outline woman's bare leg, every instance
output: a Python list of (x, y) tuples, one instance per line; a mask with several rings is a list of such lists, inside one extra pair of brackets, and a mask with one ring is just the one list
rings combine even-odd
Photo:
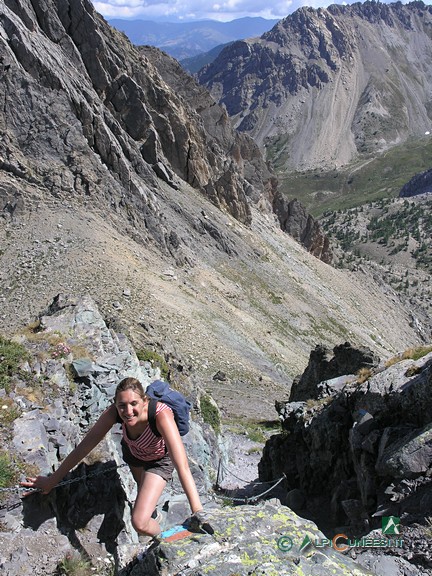
[(142, 476), (144, 473), (144, 471), (142, 467), (134, 467), (130, 465), (129, 464), (129, 468), (133, 476), (133, 477), (137, 484), (137, 488), (138, 490), (140, 485)]
[(162, 531), (157, 521), (152, 518), (152, 514), (156, 507), (159, 499), (166, 485), (166, 481), (160, 476), (151, 472), (142, 472), (136, 500), (132, 513), (132, 522), (133, 526), (138, 533), (153, 536), (157, 535)]

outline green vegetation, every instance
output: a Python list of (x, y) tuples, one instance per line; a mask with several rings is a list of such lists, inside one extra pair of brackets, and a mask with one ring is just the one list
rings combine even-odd
[(0, 336), (0, 389), (5, 389), (8, 393), (10, 386), (10, 380), (12, 376), (18, 372), (21, 364), (28, 359), (28, 353), (24, 346)]
[(14, 470), (13, 464), (10, 459), (9, 455), (5, 452), (0, 452), (0, 488), (6, 488), (10, 487), (14, 485), (16, 481), (16, 474)]
[(219, 411), (216, 404), (212, 400), (210, 396), (205, 395), (200, 398), (200, 408), (202, 417), (205, 423), (211, 425), (214, 430), (219, 435), (221, 431), (221, 423)]
[(419, 346), (421, 347), (412, 348), (408, 349), (402, 353), (389, 359), (386, 363), (386, 367), (392, 366), (392, 365), (397, 363), (403, 360), (410, 359), (416, 361), (428, 354), (432, 351), (432, 346)]
[(6, 397), (1, 399), (0, 404), (0, 426), (6, 427), (11, 424), (16, 418), (20, 416), (21, 410), (10, 397)]
[[(429, 273), (432, 272), (432, 215), (427, 204), (407, 199), (404, 201), (388, 198), (361, 207), (344, 211), (326, 212), (323, 216), (321, 222), (327, 235), (338, 244), (344, 253), (344, 266), (357, 262), (360, 257), (368, 258), (372, 246), (389, 260), (400, 252), (407, 252), (416, 267)], [(403, 286), (395, 287), (395, 289), (403, 290)], [(406, 279), (405, 284), (410, 281)]]
[(397, 197), (403, 185), (409, 181), (414, 175), (430, 168), (430, 160), (432, 153), (432, 138), (426, 138), (421, 140), (409, 141), (400, 146), (395, 147), (383, 154), (375, 157), (366, 157), (361, 161), (336, 171), (318, 171), (287, 173), (279, 172), (280, 190), (290, 198), (296, 198), (305, 205), (309, 212), (315, 217), (319, 217), (325, 212), (358, 207), (369, 202), (389, 197)]
[(59, 564), (56, 571), (56, 576), (89, 576), (93, 573), (92, 568), (90, 563), (79, 556), (68, 554)]
[(224, 424), (227, 428), (234, 433), (239, 434), (244, 434), (253, 442), (264, 444), (272, 433), (279, 433), (281, 429), (280, 423), (278, 420), (270, 421), (264, 421), (241, 418), (238, 419), (232, 418)]
[(164, 380), (169, 380), (169, 376), (170, 370), (169, 366), (163, 357), (155, 351), (151, 350), (143, 349), (139, 349), (136, 353), (139, 360), (143, 362), (149, 362), (153, 368), (158, 367)]

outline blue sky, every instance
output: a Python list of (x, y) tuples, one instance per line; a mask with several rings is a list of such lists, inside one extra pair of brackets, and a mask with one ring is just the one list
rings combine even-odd
[[(322, 0), (313, 0), (306, 2), (299, 0), (276, 0), (268, 2), (261, 0), (216, 0), (208, 2), (201, 0), (105, 0), (101, 1), (93, 1), (96, 10), (107, 19), (114, 18), (121, 18), (153, 20), (186, 21), (208, 19), (227, 21), (247, 16), (258, 16), (269, 19), (281, 19), (302, 6), (325, 7), (332, 3), (346, 4), (352, 2), (326, 2)], [(430, 0), (424, 3), (430, 4)]]

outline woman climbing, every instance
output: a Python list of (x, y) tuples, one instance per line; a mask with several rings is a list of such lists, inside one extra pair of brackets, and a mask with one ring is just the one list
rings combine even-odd
[(189, 525), (195, 527), (200, 526), (202, 506), (196, 486), (190, 470), (185, 449), (175, 422), (173, 411), (165, 404), (158, 402), (156, 406), (156, 426), (160, 436), (154, 435), (149, 424), (149, 398), (144, 392), (142, 385), (137, 379), (128, 377), (122, 380), (116, 388), (113, 404), (105, 410), (75, 449), (68, 455), (56, 471), (52, 475), (27, 478), (27, 482), (21, 482), (22, 486), (37, 489), (46, 495), (63, 479), (65, 475), (90, 453), (116, 423), (122, 423), (123, 437), (121, 443), (124, 462), (128, 464), (138, 488), (136, 500), (132, 512), (132, 525), (138, 533), (153, 537), (159, 535), (161, 531), (158, 521), (152, 517), (158, 501), (175, 467), (193, 513)]

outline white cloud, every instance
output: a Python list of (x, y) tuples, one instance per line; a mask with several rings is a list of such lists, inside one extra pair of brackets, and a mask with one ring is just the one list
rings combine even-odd
[[(213, 3), (207, 3), (200, 0), (104, 0), (94, 2), (95, 9), (107, 18), (130, 18), (150, 20), (162, 19), (177, 20), (197, 20), (210, 18), (214, 20), (227, 21), (246, 16), (259, 16), (270, 19), (282, 19), (302, 6), (325, 7), (334, 2), (334, 0), (276, 0), (270, 3), (266, 3), (261, 0), (217, 0)], [(430, 0), (425, 3), (430, 4)]]
[(270, 6), (265, 4), (260, 0), (224, 0), (210, 4), (204, 3), (200, 0), (105, 0), (94, 2), (94, 8), (106, 18), (137, 18), (149, 20), (164, 18), (185, 20), (210, 19), (227, 21), (246, 16), (260, 16), (266, 18), (282, 18), (286, 16), (299, 6), (299, 0), (282, 0), (275, 2)]

